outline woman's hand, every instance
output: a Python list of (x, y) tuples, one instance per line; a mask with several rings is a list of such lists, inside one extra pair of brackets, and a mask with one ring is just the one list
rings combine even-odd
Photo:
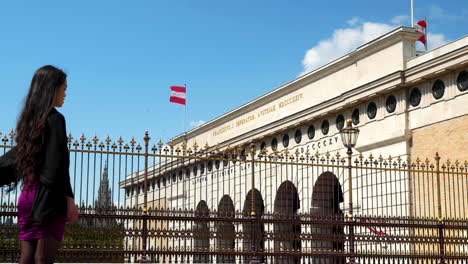
[(74, 202), (74, 199), (70, 197), (66, 197), (67, 199), (67, 222), (70, 223), (75, 223), (78, 219), (78, 209)]

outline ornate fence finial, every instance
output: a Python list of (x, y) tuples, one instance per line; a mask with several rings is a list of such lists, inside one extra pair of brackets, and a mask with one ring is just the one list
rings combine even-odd
[(150, 143), (149, 142), (151, 138), (149, 137), (149, 133), (148, 129), (146, 129), (144, 139), (146, 145)]

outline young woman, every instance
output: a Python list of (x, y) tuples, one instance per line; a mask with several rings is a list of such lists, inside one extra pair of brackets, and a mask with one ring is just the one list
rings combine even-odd
[(7, 184), (9, 179), (17, 183), (22, 182), (22, 189), (18, 204), (18, 221), (20, 229), (21, 252), (20, 263), (53, 263), (64, 234), (66, 222), (76, 222), (78, 218), (78, 210), (74, 202), (74, 195), (71, 187), (69, 173), (69, 153), (67, 147), (67, 140), (64, 116), (58, 112), (54, 107), (62, 107), (65, 101), (67, 85), (66, 74), (61, 70), (53, 66), (47, 65), (37, 70), (33, 76), (25, 104), (17, 124), (17, 146), (0, 159), (0, 176), (2, 184)]

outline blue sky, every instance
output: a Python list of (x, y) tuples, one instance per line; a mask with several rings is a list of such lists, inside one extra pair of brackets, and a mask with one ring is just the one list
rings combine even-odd
[[(68, 129), (76, 137), (82, 133), (88, 136), (110, 137), (114, 139), (122, 135), (127, 141), (134, 135), (140, 142), (146, 128), (150, 131), (154, 144), (161, 138), (165, 141), (183, 131), (183, 106), (169, 103), (170, 85), (188, 85), (188, 128), (221, 115), (294, 79), (301, 74), (344, 54), (361, 44), (400, 25), (409, 25), (410, 1), (286, 1), (204, 1), (132, 1), (4, 1), (0, 10), (0, 27), (2, 35), (0, 47), (0, 129), (4, 134), (14, 127), (33, 73), (39, 67), (50, 64), (63, 68), (69, 75), (67, 103), (60, 111), (66, 116)], [(428, 18), (430, 48), (466, 36), (468, 26), (468, 7), (463, 0), (425, 1), (416, 0), (415, 19)]]

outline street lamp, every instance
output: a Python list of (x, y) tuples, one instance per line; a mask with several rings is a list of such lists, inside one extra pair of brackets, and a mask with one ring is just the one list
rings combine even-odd
[(353, 202), (352, 191), (352, 164), (351, 160), (352, 154), (352, 148), (355, 147), (359, 133), (359, 128), (352, 128), (352, 119), (347, 119), (346, 122), (346, 127), (340, 130), (340, 134), (342, 139), (343, 145), (347, 148), (348, 162), (348, 171), (349, 193), (349, 212), (348, 216), (349, 224), (349, 234), (350, 252), (352, 255), (348, 264), (355, 264), (355, 258), (354, 253), (355, 255), (354, 240), (354, 232), (353, 209), (353, 205), (352, 200)]
[(340, 134), (342, 139), (343, 144), (352, 155), (352, 149), (356, 144), (359, 133), (359, 129), (357, 128), (353, 128), (352, 125), (352, 121), (353, 120), (350, 119), (346, 120), (346, 127), (340, 130)]

